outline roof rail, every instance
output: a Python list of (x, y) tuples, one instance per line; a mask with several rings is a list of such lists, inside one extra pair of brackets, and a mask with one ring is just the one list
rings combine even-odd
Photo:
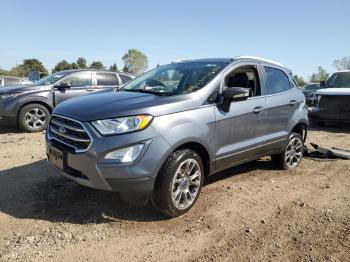
[(285, 66), (280, 63), (272, 60), (271, 60), (259, 57), (251, 56), (238, 56), (233, 59), (249, 59), (258, 60), (270, 63), (275, 64), (279, 66), (283, 67)]

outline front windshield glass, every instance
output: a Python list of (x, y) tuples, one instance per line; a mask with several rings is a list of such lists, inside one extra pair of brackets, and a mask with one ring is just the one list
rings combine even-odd
[(350, 88), (350, 72), (339, 72), (335, 73), (326, 81), (325, 86), (325, 87), (330, 88)]
[(52, 74), (35, 82), (34, 85), (49, 85), (53, 84), (64, 77), (70, 73), (68, 72), (58, 72), (53, 74)]
[(182, 63), (175, 63), (162, 66), (145, 73), (137, 78), (126, 84), (122, 90), (129, 91), (151, 93), (162, 95), (173, 95), (190, 93), (198, 90), (202, 88), (220, 72), (227, 64), (222, 62), (186, 62)]
[(320, 89), (319, 85), (317, 84), (309, 84), (311, 85), (307, 85), (303, 88), (306, 90), (313, 90)]

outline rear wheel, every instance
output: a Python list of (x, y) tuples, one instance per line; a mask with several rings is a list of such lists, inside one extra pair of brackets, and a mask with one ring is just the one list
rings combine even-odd
[(163, 213), (171, 217), (176, 217), (185, 213), (191, 209), (197, 200), (199, 196), (203, 183), (204, 175), (203, 163), (199, 155), (195, 152), (188, 149), (177, 151), (171, 154), (163, 165), (159, 174), (158, 175), (156, 186), (151, 199), (154, 207)]
[(286, 170), (291, 169), (296, 167), (300, 164), (303, 154), (304, 144), (303, 139), (301, 135), (293, 132), (290, 136), (287, 144), (283, 152), (284, 153), (282, 153), (278, 155), (272, 156), (272, 160), (282, 169)]
[(47, 126), (49, 120), (50, 114), (49, 110), (44, 106), (40, 104), (36, 104), (32, 103), (34, 104), (29, 104), (23, 107), (20, 111), (18, 119), (18, 124), (21, 130), (25, 131), (26, 132), (39, 132), (45, 130)]

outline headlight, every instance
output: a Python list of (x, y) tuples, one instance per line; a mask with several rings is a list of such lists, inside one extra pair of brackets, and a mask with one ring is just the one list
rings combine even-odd
[(138, 115), (136, 116), (125, 117), (119, 118), (109, 119), (93, 121), (92, 124), (102, 135), (110, 135), (126, 133), (141, 130), (147, 127), (150, 123), (153, 118), (152, 116), (148, 115)]
[(113, 151), (109, 153), (105, 156), (105, 159), (116, 160), (122, 163), (132, 162), (133, 161), (138, 157), (141, 152), (143, 148), (144, 144), (138, 144), (133, 146)]

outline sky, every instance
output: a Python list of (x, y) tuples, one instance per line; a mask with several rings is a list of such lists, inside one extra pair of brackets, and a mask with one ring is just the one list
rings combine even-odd
[(180, 59), (219, 57), (234, 57), (240, 55), (259, 56), (278, 61), (306, 79), (321, 66), (330, 72), (334, 72), (333, 60), (350, 55), (350, 0), (297, 0), (293, 1), (271, 0), (232, 1), (216, 0), (175, 0), (120, 1), (106, 0), (93, 1), (71, 0), (41, 1), (37, 0), (25, 1), (13, 0), (9, 1), (1, 1), (0, 68), (9, 69), (27, 58), (39, 58), (50, 71), (58, 61), (65, 59), (71, 63), (79, 57), (85, 57), (89, 63), (95, 60), (102, 61), (106, 67), (116, 62), (119, 68), (123, 66), (121, 58), (128, 49), (137, 48), (148, 56), (150, 68)]

